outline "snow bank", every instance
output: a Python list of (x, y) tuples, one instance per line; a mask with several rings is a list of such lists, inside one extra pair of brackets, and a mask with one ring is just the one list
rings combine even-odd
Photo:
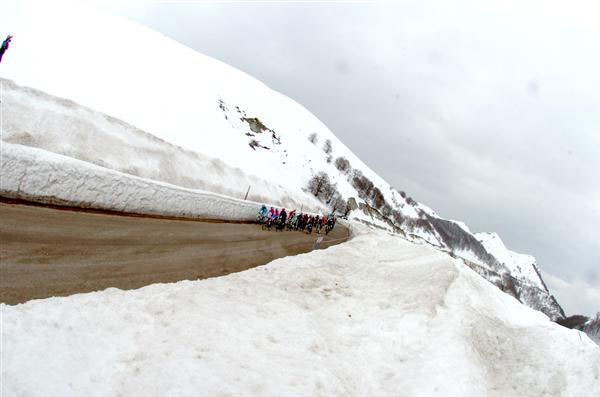
[(243, 199), (250, 186), (249, 200), (267, 202), (290, 208), (306, 208), (316, 212), (323, 206), (315, 198), (301, 190), (293, 191), (286, 189), (275, 181), (269, 181), (249, 174), (238, 168), (231, 167), (219, 159), (211, 157), (173, 145), (122, 121), (82, 106), (74, 102), (53, 96), (31, 88), (20, 87), (10, 80), (0, 79), (2, 87), (2, 104), (3, 124), (0, 138), (5, 142), (26, 145), (77, 159), (129, 174), (187, 188), (205, 190)]
[(503, 293), (445, 254), (389, 235), (355, 226), (355, 236), (350, 242), (321, 251), (280, 259), (261, 267), (215, 279), (154, 285), (130, 292), (111, 289), (100, 292), (34, 301), (14, 306), (3, 305), (3, 390), (7, 395), (88, 396), (121, 395), (340, 395), (349, 396), (382, 395), (525, 396), (556, 395), (587, 396), (600, 394), (600, 348), (581, 333), (557, 325)]
[(233, 199), (229, 197), (213, 193), (179, 187), (114, 171), (82, 161), (33, 148), (2, 142), (0, 150), (0, 170), (2, 177), (0, 181), (0, 195), (7, 197), (24, 199), (44, 203), (60, 204), (125, 212), (214, 219), (243, 220), (255, 220), (260, 203)]

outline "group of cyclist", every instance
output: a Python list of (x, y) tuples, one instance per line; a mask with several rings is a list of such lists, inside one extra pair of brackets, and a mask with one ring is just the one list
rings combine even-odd
[(287, 228), (287, 230), (304, 231), (310, 234), (314, 230), (320, 234), (322, 228), (327, 235), (334, 227), (336, 222), (334, 214), (318, 216), (320, 215), (311, 215), (302, 213), (298, 214), (293, 210), (288, 213), (284, 208), (280, 210), (271, 206), (269, 210), (264, 204), (258, 212), (257, 221), (264, 226), (262, 227), (269, 230), (274, 226), (276, 231), (282, 231)]

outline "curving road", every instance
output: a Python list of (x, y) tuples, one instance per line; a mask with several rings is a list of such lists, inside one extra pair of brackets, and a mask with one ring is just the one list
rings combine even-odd
[[(173, 282), (186, 279), (201, 279), (229, 274), (267, 263), (277, 258), (311, 251), (318, 236), (299, 232), (285, 232), (263, 231), (260, 226), (252, 224), (205, 222), (201, 221), (127, 216), (60, 209), (0, 202), (0, 302), (14, 304), (37, 298), (68, 295), (114, 287), (122, 289), (132, 289), (159, 282)], [(348, 236), (348, 230), (339, 224), (324, 240), (320, 247), (326, 247), (343, 242)]]

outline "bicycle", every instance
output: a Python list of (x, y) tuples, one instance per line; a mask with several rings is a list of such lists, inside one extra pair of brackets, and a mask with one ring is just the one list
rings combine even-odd
[(273, 219), (269, 217), (267, 217), (265, 222), (262, 225), (262, 230), (266, 230), (270, 231), (273, 225)]

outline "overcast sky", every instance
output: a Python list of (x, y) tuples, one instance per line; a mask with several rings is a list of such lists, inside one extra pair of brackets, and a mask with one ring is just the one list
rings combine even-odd
[(304, 105), (320, 119), (363, 160), (390, 183), (437, 211), (443, 217), (465, 221), (475, 231), (497, 231), (510, 249), (536, 256), (553, 292), (568, 313), (592, 314), (600, 310), (600, 28), (600, 7), (596, 1), (459, 1), (338, 2), (334, 1), (244, 2), (150, 2), (116, 8), (118, 13), (149, 26), (182, 43), (244, 71)]

